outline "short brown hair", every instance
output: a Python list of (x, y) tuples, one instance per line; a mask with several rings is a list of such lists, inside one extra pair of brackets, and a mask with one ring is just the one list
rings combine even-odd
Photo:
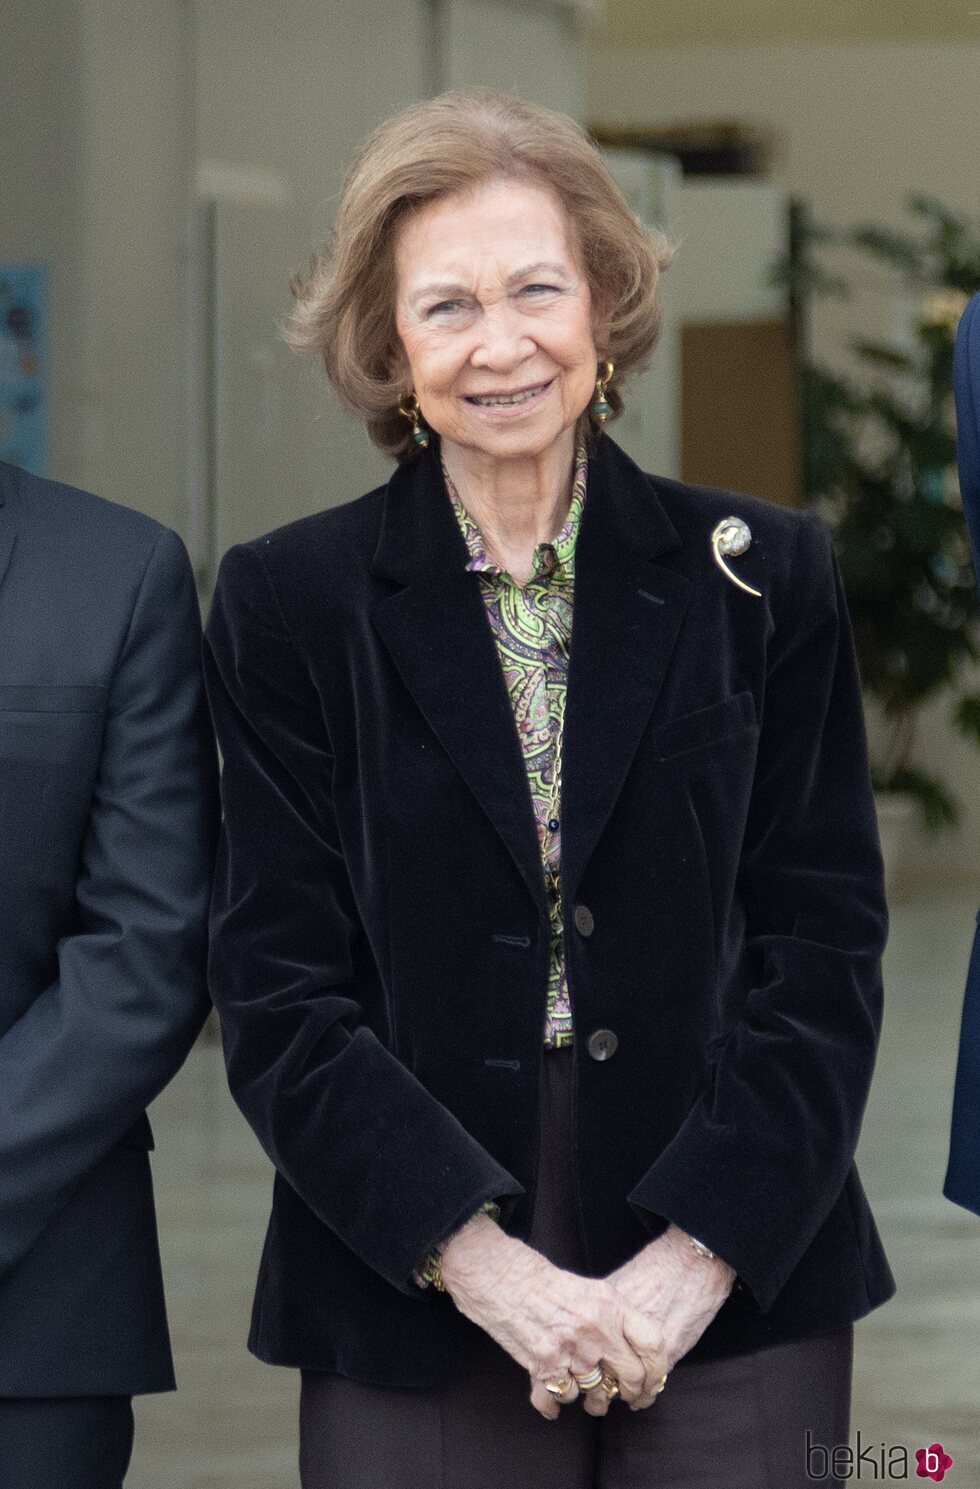
[[(395, 323), (394, 233), (408, 211), (499, 178), (527, 181), (550, 190), (565, 209), (590, 288), (594, 322), (604, 326), (600, 355), (613, 361), (616, 372), (605, 393), (614, 419), (623, 409), (618, 383), (627, 374), (647, 367), (660, 334), (662, 316), (660, 277), (676, 250), (664, 232), (644, 226), (633, 213), (587, 133), (572, 118), (505, 92), (484, 88), (450, 91), (406, 108), (371, 131), (362, 142), (345, 177), (330, 242), (312, 258), (308, 274), (294, 276), (290, 285), (295, 304), (285, 335), (292, 347), (317, 351), (342, 405), (364, 421), (373, 444), (402, 463), (417, 453), (410, 425), (396, 407), (404, 391), (397, 378), (405, 359)], [(587, 409), (576, 432), (580, 439), (588, 432), (592, 417)]]

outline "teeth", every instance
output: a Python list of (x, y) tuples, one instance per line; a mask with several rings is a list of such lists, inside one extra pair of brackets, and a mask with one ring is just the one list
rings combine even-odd
[(483, 406), (503, 406), (522, 403), (527, 401), (538, 393), (545, 385), (538, 386), (519, 394), (509, 396), (475, 397), (469, 400)]

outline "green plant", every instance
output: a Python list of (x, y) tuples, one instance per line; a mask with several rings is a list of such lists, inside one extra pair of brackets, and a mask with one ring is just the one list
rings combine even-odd
[(850, 298), (850, 286), (820, 260), (826, 249), (840, 243), (864, 252), (896, 274), (916, 298), (918, 309), (909, 345), (853, 339), (854, 371), (846, 373), (806, 360), (801, 367), (804, 493), (832, 526), (850, 610), (863, 687), (879, 703), (887, 731), (886, 746), (872, 762), (873, 783), (878, 791), (904, 793), (916, 800), (923, 825), (934, 831), (957, 822), (960, 805), (940, 773), (915, 758), (916, 722), (923, 706), (938, 695), (949, 693), (953, 721), (964, 734), (980, 745), (980, 695), (967, 687), (970, 665), (980, 659), (980, 611), (956, 476), (952, 357), (956, 325), (969, 296), (980, 289), (980, 235), (935, 199), (918, 196), (907, 201), (915, 226), (906, 234), (869, 226), (838, 230), (815, 224), (797, 207), (793, 253), (773, 273), (800, 308), (817, 294)]

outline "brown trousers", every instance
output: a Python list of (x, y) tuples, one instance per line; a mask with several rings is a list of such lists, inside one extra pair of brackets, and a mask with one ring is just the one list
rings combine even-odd
[[(825, 1486), (838, 1485), (818, 1453), (807, 1474), (807, 1442), (831, 1447), (848, 1442), (853, 1328), (843, 1329), (728, 1359), (682, 1365), (671, 1372), (666, 1388), (653, 1407), (636, 1413), (614, 1400), (606, 1418), (591, 1418), (576, 1403), (563, 1410), (558, 1422), (548, 1422), (530, 1406), (528, 1374), (486, 1336), (464, 1376), (429, 1390), (380, 1387), (313, 1371), (303, 1371), (300, 1405), (300, 1468), (302, 1489), (655, 1489), (803, 1489), (818, 1477)], [(530, 1242), (559, 1265), (583, 1271), (575, 1212), (568, 1135), (571, 1129), (572, 1057), (568, 1049), (544, 1053), (541, 1108), (541, 1178)]]

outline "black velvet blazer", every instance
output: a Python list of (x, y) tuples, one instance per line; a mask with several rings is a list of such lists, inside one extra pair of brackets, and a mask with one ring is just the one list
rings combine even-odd
[[(521, 745), (479, 588), (445, 490), (436, 442), (377, 490), (233, 548), (223, 558), (203, 645), (207, 689), (223, 758), (224, 823), (211, 908), (210, 983), (222, 1024), (231, 1089), (278, 1171), (249, 1340), (259, 1358), (392, 1384), (427, 1384), (449, 1373), (475, 1330), (446, 1297), (409, 1281), (415, 1262), (490, 1197), (501, 1201), (506, 1229), (526, 1236), (535, 1195), (537, 1102), (548, 957), (548, 906)], [(852, 1159), (876, 1054), (887, 916), (855, 656), (830, 537), (818, 518), (741, 495), (645, 475), (606, 433), (591, 439), (588, 491), (578, 541), (563, 764), (565, 946), (575, 1026), (575, 1147), (581, 1217), (591, 1272), (604, 1276), (674, 1220), (737, 1268), (737, 1288), (689, 1358), (735, 1353), (844, 1324), (886, 1300), (895, 1286)], [(749, 523), (753, 545), (730, 564), (762, 597), (739, 590), (714, 563), (709, 536), (729, 513)]]

